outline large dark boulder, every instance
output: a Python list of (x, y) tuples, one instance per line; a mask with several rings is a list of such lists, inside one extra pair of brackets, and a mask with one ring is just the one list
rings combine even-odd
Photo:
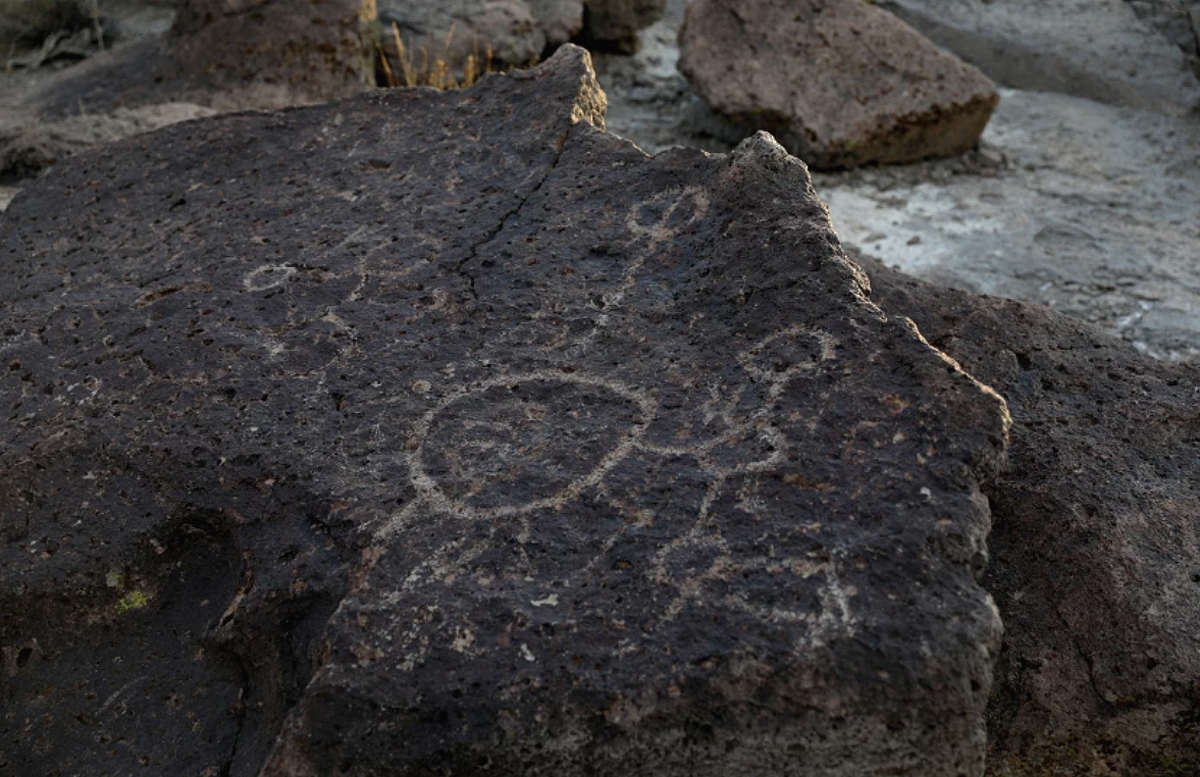
[(1200, 367), (1159, 362), (1088, 325), (1037, 306), (930, 286), (872, 262), (864, 263), (872, 278), (872, 298), (890, 312), (912, 317), (929, 340), (1006, 397), (1013, 418), (1009, 471), (986, 489), (992, 509), (991, 564), (983, 581), (997, 599), (1006, 628), (989, 715), (989, 773), (1001, 777), (1049, 775), (1200, 775), (1200, 493)]
[(636, 50), (638, 45), (637, 32), (662, 18), (666, 7), (666, 0), (587, 0), (584, 4), (584, 25), (582, 36), (585, 41), (601, 48), (629, 53)]
[(666, 0), (443, 0), (434, 4), (423, 0), (379, 0), (378, 8), (385, 35), (383, 41), (390, 53), (399, 53), (389, 35), (392, 23), (408, 50), (415, 52), (414, 63), (419, 64), (423, 57), (445, 60), (450, 69), (458, 73), (470, 55), (483, 56), (490, 52), (494, 66), (527, 66), (540, 58), (545, 50), (551, 50), (571, 40), (577, 40), (592, 48), (630, 52), (637, 48), (637, 33), (662, 17)]
[(763, 134), (726, 156), (681, 149), (652, 158), (601, 129), (604, 101), (582, 50), (567, 46), (546, 65), (455, 93), (400, 89), (313, 108), (199, 119), (60, 162), (16, 198), (0, 224), (0, 439), (0, 646), (4, 659), (0, 752), (12, 773), (303, 775), (981, 775), (985, 752), (983, 717), (1001, 631), (991, 599), (979, 585), (990, 515), (978, 485), (996, 475), (1008, 424), (1003, 402), (867, 298), (864, 275), (844, 256), (803, 166)]
[(173, 66), (180, 77), (226, 89), (253, 82), (293, 91), (310, 101), (331, 99), (353, 93), (374, 82), (374, 49), (367, 29), (377, 16), (375, 0), (180, 0), (169, 38)]

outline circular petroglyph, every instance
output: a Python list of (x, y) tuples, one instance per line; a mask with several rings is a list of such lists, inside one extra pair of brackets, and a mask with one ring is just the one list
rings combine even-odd
[(700, 186), (690, 186), (683, 189), (671, 189), (648, 197), (636, 205), (629, 213), (626, 220), (627, 229), (636, 236), (648, 236), (653, 243), (659, 243), (670, 239), (688, 227), (704, 218), (707, 212), (709, 204), (706, 191)]
[(242, 282), (245, 289), (252, 292), (262, 291), (282, 285), (298, 271), (295, 267), (285, 264), (263, 265), (253, 270), (245, 275)]
[(836, 340), (825, 331), (800, 325), (795, 325), (776, 332), (760, 341), (741, 355), (739, 359), (746, 372), (758, 379), (770, 382), (784, 380), (816, 367), (822, 362), (835, 358)]
[(409, 460), (413, 481), (419, 493), (434, 505), (479, 517), (511, 515), (562, 504), (598, 482), (630, 452), (654, 413), (654, 401), (645, 393), (606, 379), (549, 371), (493, 379), (448, 396), (422, 418), (414, 432), (415, 445)]

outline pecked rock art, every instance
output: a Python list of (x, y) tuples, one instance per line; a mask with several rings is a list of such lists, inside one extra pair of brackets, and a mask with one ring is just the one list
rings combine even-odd
[(177, 126), (66, 161), (19, 195), (1, 223), (4, 447), (0, 454), (0, 644), (4, 658), (0, 735), (8, 769), (174, 774), (184, 760), (199, 773), (242, 775), (982, 774), (983, 716), (1001, 631), (995, 608), (981, 586), (990, 516), (978, 484), (996, 474), (1006, 443), (1004, 402), (868, 299), (864, 275), (845, 258), (802, 164), (761, 133), (725, 156), (681, 149), (653, 157), (602, 130), (604, 102), (583, 50), (568, 46), (543, 66), (454, 93), (401, 90), (272, 114), (230, 115)]

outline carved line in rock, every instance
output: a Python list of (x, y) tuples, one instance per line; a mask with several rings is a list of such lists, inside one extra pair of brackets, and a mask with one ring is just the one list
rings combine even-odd
[[(630, 209), (626, 217), (626, 227), (636, 240), (646, 238), (648, 242), (646, 249), (638, 252), (624, 274), (618, 288), (614, 291), (604, 295), (605, 309), (611, 309), (620, 305), (628, 291), (636, 283), (636, 275), (644, 265), (646, 257), (656, 251), (660, 245), (671, 242), (686, 227), (703, 219), (708, 212), (709, 202), (705, 189), (697, 184), (680, 189), (670, 189), (652, 196)], [(639, 221), (638, 215), (668, 202), (662, 214), (652, 225), (646, 226)], [(675, 227), (669, 226), (678, 208), (690, 203), (692, 211), (685, 222)]]
[(242, 281), (244, 288), (251, 292), (258, 292), (284, 285), (289, 278), (296, 274), (297, 268), (285, 263), (283, 264), (267, 264), (259, 266), (245, 275)]
[[(486, 520), (515, 516), (542, 509), (560, 506), (575, 498), (585, 490), (599, 483), (609, 471), (627, 457), (657, 411), (656, 401), (646, 391), (632, 388), (608, 379), (548, 369), (490, 379), (453, 392), (446, 396), (417, 422), (407, 447), (411, 449), (405, 454), (411, 484), (418, 494), (401, 512), (375, 533), (378, 539), (387, 539), (405, 525), (414, 511), (420, 508), (465, 517), (471, 520)], [(451, 407), (471, 397), (499, 387), (511, 388), (529, 382), (559, 383), (601, 389), (638, 405), (641, 422), (621, 432), (616, 443), (588, 473), (575, 479), (552, 495), (509, 505), (480, 509), (466, 502), (448, 496), (445, 489), (426, 472), (425, 445), (434, 422)]]
[[(735, 413), (749, 387), (725, 395), (714, 385), (708, 414), (727, 423), (725, 432), (687, 447), (659, 445), (643, 439), (658, 413), (657, 403), (648, 391), (605, 378), (546, 370), (494, 378), (454, 392), (444, 397), (416, 423), (405, 455), (416, 496), (374, 534), (377, 541), (387, 541), (423, 513), (451, 515), (475, 521), (521, 516), (525, 522), (517, 539), (527, 543), (532, 529), (528, 516), (535, 511), (560, 507), (596, 487), (604, 498), (604, 478), (624, 459), (638, 451), (659, 456), (690, 456), (711, 479), (691, 528), (658, 551), (647, 575), (657, 584), (675, 588), (677, 593), (662, 612), (662, 624), (675, 619), (708, 582), (744, 572), (788, 572), (806, 579), (820, 574), (824, 579), (817, 590), (820, 612), (797, 611), (751, 602), (732, 594), (725, 596), (726, 605), (749, 613), (768, 623), (808, 623), (796, 646), (798, 652), (818, 648), (836, 636), (853, 634), (858, 623), (849, 603), (856, 591), (840, 581), (838, 550), (824, 560), (785, 556), (735, 557), (711, 514), (712, 506), (733, 475), (769, 471), (785, 462), (787, 441), (770, 419), (784, 390), (792, 380), (836, 358), (837, 339), (818, 328), (795, 325), (774, 332), (737, 355), (737, 361), (754, 380), (766, 386), (765, 402), (750, 413)], [(640, 421), (622, 432), (593, 468), (550, 496), (497, 507), (480, 508), (448, 495), (446, 486), (434, 478), (426, 468), (428, 438), (438, 419), (455, 406), (497, 387), (511, 387), (530, 382), (549, 382), (603, 390), (637, 405)], [(453, 541), (435, 550), (406, 577), (404, 588), (415, 585), (442, 569), (466, 566), (485, 549), (485, 543), (465, 547)], [(712, 454), (723, 442), (756, 436), (769, 452), (765, 457), (728, 466), (721, 465)], [(668, 567), (670, 556), (691, 549), (714, 552), (708, 568), (682, 581)], [(583, 575), (593, 570), (629, 529), (625, 524), (602, 541), (598, 554), (580, 570)], [(773, 351), (799, 348), (809, 358), (763, 365)], [(740, 504), (754, 510), (752, 493), (739, 494)]]
[[(767, 385), (767, 402), (744, 419), (738, 420), (733, 412), (746, 392), (745, 386), (713, 410), (713, 417), (720, 417), (735, 433), (755, 430), (771, 452), (765, 459), (742, 463), (735, 467), (723, 467), (711, 459), (711, 453), (723, 438), (715, 438), (693, 449), (643, 445), (643, 449), (665, 455), (692, 455), (713, 478), (692, 528), (660, 550), (656, 558), (654, 577), (660, 583), (672, 583), (666, 564), (669, 557), (690, 547), (716, 551), (716, 555), (708, 569), (690, 580), (674, 583), (680, 592), (664, 611), (664, 622), (669, 622), (680, 614), (689, 601), (699, 596), (704, 583), (731, 574), (786, 568), (806, 578), (822, 573), (826, 580), (819, 590), (823, 611), (816, 617), (776, 607), (766, 608), (732, 595), (725, 597), (726, 604), (741, 609), (767, 622), (806, 621), (810, 624), (805, 640), (809, 647), (817, 647), (839, 633), (852, 633), (856, 623), (848, 602), (854, 591), (843, 586), (838, 578), (836, 558), (817, 564), (806, 558), (764, 556), (735, 560), (717, 525), (711, 520), (711, 508), (730, 477), (740, 474), (766, 471), (785, 462), (785, 438), (769, 418), (788, 383), (798, 376), (816, 369), (821, 363), (836, 359), (836, 337), (818, 328), (794, 325), (767, 336), (739, 354), (738, 362), (747, 373)], [(788, 347), (799, 338), (811, 339), (817, 350), (815, 357), (765, 369), (756, 362), (774, 347)], [(752, 495), (740, 493), (742, 504), (752, 510)]]

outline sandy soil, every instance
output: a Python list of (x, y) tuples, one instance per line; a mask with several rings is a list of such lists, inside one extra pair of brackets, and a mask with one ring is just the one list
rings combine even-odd
[[(835, 227), (849, 249), (872, 256), (918, 277), (970, 290), (1038, 302), (1099, 325), (1158, 358), (1200, 361), (1200, 123), (1195, 115), (1171, 116), (1056, 94), (1007, 89), (978, 149), (962, 158), (902, 167), (814, 175), (817, 190), (829, 206)], [(664, 20), (643, 32), (641, 51), (634, 57), (596, 54), (597, 73), (610, 101), (608, 128), (652, 153), (681, 144), (722, 152), (739, 140), (708, 110), (677, 71), (676, 35), (687, 0), (671, 0)], [(122, 12), (130, 36), (150, 34), (165, 28), (163, 5), (123, 0)], [(9, 97), (40, 77), (36, 72), (0, 75), (0, 98)], [(7, 206), (18, 187), (0, 184), (0, 212)]]

